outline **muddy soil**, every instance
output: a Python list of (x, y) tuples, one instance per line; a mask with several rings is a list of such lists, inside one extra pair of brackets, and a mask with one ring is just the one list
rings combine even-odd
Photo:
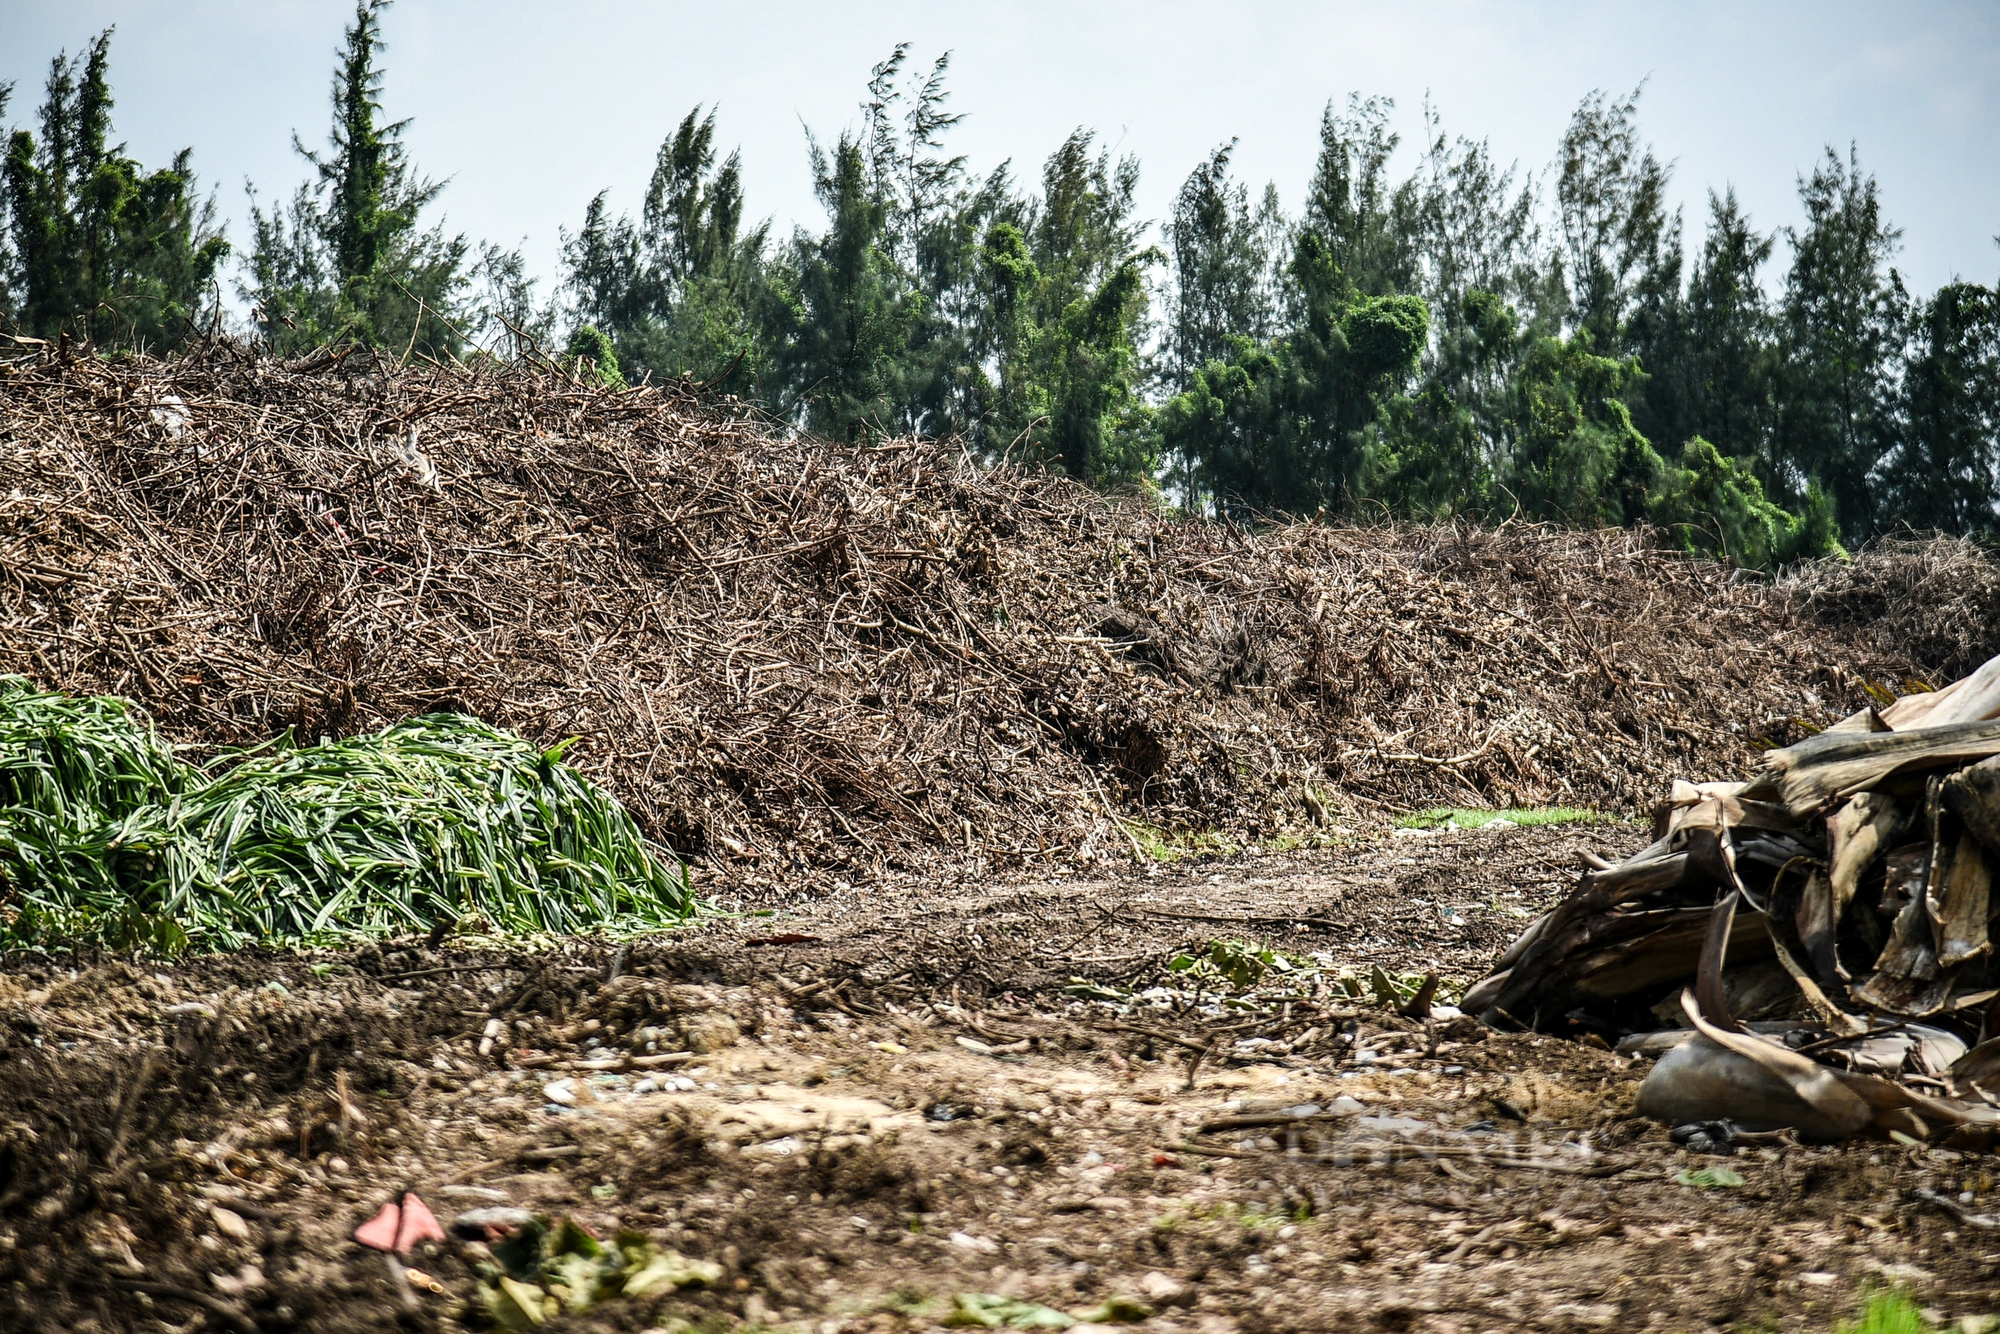
[[(1329, 971), (1294, 979), (1296, 998), (1258, 1009), (1177, 1004), (1171, 959), (1225, 937), (1321, 956), (1360, 975), (1432, 971), (1461, 986), (1574, 877), (1577, 851), (1628, 849), (1642, 830), (1604, 826), (1365, 836), (1339, 850), (950, 891), (860, 895), (628, 943), (553, 941), (543, 948), (413, 942), (310, 957), (266, 952), (173, 961), (12, 955), (0, 973), (0, 1328), (28, 1330), (445, 1330), (465, 1327), (478, 1246), (424, 1247), (409, 1263), (443, 1290), (416, 1287), (349, 1233), (408, 1188), (444, 1216), (495, 1206), (569, 1215), (603, 1237), (627, 1228), (723, 1269), (719, 1282), (551, 1319), (547, 1329), (898, 1331), (942, 1326), (957, 1294), (1002, 1294), (1074, 1312), (1126, 1297), (1148, 1311), (1144, 1331), (1832, 1328), (1865, 1284), (1902, 1283), (1943, 1317), (2000, 1311), (2000, 1243), (1913, 1197), (1913, 1190), (1969, 1191), (1985, 1211), (1993, 1160), (1891, 1143), (1756, 1149), (1730, 1159), (1691, 1156), (1630, 1110), (1645, 1065), (1575, 1041), (1487, 1032), (1468, 1019), (1414, 1022), (1339, 987)], [(1741, 1186), (1682, 1185), (1676, 1174), (1722, 1166)]]

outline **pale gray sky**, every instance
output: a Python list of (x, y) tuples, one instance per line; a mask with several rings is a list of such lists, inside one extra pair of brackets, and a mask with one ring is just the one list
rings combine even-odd
[[(1010, 157), (1026, 179), (1072, 127), (1083, 124), (1142, 160), (1141, 209), (1157, 220), (1188, 171), (1217, 143), (1238, 136), (1237, 166), (1255, 189), (1270, 180), (1294, 207), (1310, 174), (1321, 108), (1353, 91), (1394, 97), (1408, 164), (1427, 92), (1451, 133), (1490, 139), (1498, 157), (1541, 171), (1578, 99), (1595, 87), (1621, 92), (1646, 79), (1641, 126), (1675, 171), (1674, 187), (1698, 238), (1708, 189), (1733, 183), (1761, 229), (1798, 220), (1794, 181), (1827, 146), (1856, 142), (1906, 240), (1900, 266), (1920, 292), (1954, 276), (1992, 283), (2000, 260), (2000, 6), (1989, 3), (1508, 3), (1094, 3), (985, 0), (981, 3), (642, 3), (637, 0), (404, 0), (387, 13), (387, 111), (415, 118), (407, 142), (420, 169), (452, 180), (441, 204), (454, 230), (522, 248), (537, 274), (555, 274), (559, 226), (575, 227), (591, 194), (609, 187), (615, 209), (635, 209), (658, 141), (694, 103), (718, 105), (721, 144), (742, 147), (751, 215), (817, 225), (801, 123), (828, 137), (853, 122), (869, 66), (905, 39), (921, 63), (952, 49), (956, 145), (979, 171)], [(334, 51), (354, 6), (341, 0), (0, 0), (0, 80), (17, 84), (8, 120), (30, 121), (50, 57), (112, 24), (116, 133), (149, 166), (187, 145), (241, 242), (246, 177), (268, 198), (285, 194), (303, 177), (289, 138), (324, 142)]]

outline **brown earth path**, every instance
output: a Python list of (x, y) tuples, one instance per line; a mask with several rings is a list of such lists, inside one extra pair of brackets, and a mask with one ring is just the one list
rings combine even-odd
[[(420, 942), (309, 956), (260, 952), (176, 961), (9, 959), (0, 976), (0, 1327), (38, 1330), (457, 1329), (475, 1280), (462, 1246), (411, 1257), (444, 1291), (408, 1290), (347, 1234), (406, 1187), (445, 1216), (484, 1205), (569, 1213), (604, 1236), (626, 1227), (725, 1268), (715, 1287), (602, 1305), (544, 1329), (936, 1329), (959, 1293), (999, 1293), (1075, 1311), (1127, 1296), (1153, 1309), (1142, 1330), (1175, 1331), (1833, 1328), (1866, 1283), (1900, 1283), (1949, 1318), (2000, 1309), (2000, 1246), (1987, 1234), (1914, 1199), (1913, 1189), (1991, 1191), (1990, 1159), (1885, 1143), (1758, 1149), (1732, 1159), (1691, 1156), (1629, 1110), (1644, 1065), (1572, 1042), (1402, 1019), (1312, 972), (1259, 984), (1264, 1009), (1191, 1005), (1168, 960), (1223, 936), (1267, 943), (1359, 973), (1435, 970), (1461, 985), (1573, 877), (1578, 849), (1620, 850), (1643, 836), (1631, 825), (1361, 836), (1334, 850), (947, 891), (860, 894), (630, 943), (562, 942), (541, 950)], [(1737, 1188), (1680, 1185), (1677, 1173), (1721, 1166), (1741, 1175)]]

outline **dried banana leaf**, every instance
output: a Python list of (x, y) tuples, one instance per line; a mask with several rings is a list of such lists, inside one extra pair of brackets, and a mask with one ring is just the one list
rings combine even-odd
[[(1686, 977), (1697, 965), (1710, 914), (1706, 908), (1664, 909), (1634, 915), (1658, 924), (1643, 935), (1572, 957), (1550, 979), (1568, 997), (1609, 1000), (1643, 993)], [(1729, 934), (1729, 946), (1745, 958), (1769, 957), (1772, 948), (1762, 913), (1747, 912), (1737, 915)]]
[(1906, 1073), (1930, 1076), (1943, 1076), (1968, 1052), (1967, 1042), (1956, 1034), (1934, 1026), (1911, 1022), (1889, 1031), (1877, 1029), (1839, 1041), (1825, 1041), (1815, 1046), (1822, 1058), (1844, 1062), (1848, 1070), (1894, 1079)]
[(1951, 1066), (1950, 1075), (1954, 1088), (1975, 1089), (1977, 1085), (2000, 1096), (2000, 1037), (1989, 1037), (1960, 1056)]
[(1664, 806), (1657, 836), (1664, 837), (1684, 828), (1704, 827), (1718, 830), (1740, 828), (1796, 833), (1802, 829), (1801, 822), (1778, 803), (1745, 795), (1746, 783), (1714, 783), (1692, 784), (1676, 779), (1669, 801)]
[(1855, 895), (1864, 872), (1899, 834), (1910, 812), (1886, 794), (1878, 792), (1860, 792), (1827, 819), (1831, 918), (1837, 924)]
[(1866, 707), (1823, 729), (1823, 733), (1882, 732), (1893, 730), (1883, 720), (1879, 712), (1874, 707)]
[(1933, 1016), (1944, 1010), (1958, 979), (1957, 970), (1936, 971), (1929, 978), (1901, 976), (1885, 971), (1878, 971), (1853, 988), (1851, 993), (1855, 1001), (1870, 1008), (1905, 1017), (1919, 1018)]
[(1975, 762), (2000, 753), (2000, 719), (1897, 732), (1881, 733), (1822, 733), (1794, 745), (1765, 754), (1760, 774), (1745, 788), (1738, 801), (1775, 801), (1799, 821), (1898, 775)]
[(1901, 698), (1881, 712), (1882, 721), (1896, 732), (2000, 718), (2000, 656), (1995, 656), (1971, 674), (1936, 691), (1915, 693)]
[(1945, 780), (1943, 795), (1944, 803), (1985, 846), (1989, 852), (2000, 855), (2000, 757), (1960, 770)]
[(1924, 893), (1916, 893), (1902, 906), (1891, 929), (1890, 937), (1876, 961), (1874, 974), (1852, 990), (1856, 1001), (1911, 1018), (1935, 1013), (1947, 998), (1956, 974), (1939, 968), (1933, 922)]
[[(1797, 901), (1790, 914), (1803, 952), (1818, 980), (1831, 987), (1844, 979), (1837, 955), (1837, 938), (1838, 910), (1828, 874), (1819, 866), (1807, 866), (1798, 892)], [(1797, 864), (1788, 864), (1787, 871)], [(1776, 891), (1774, 886), (1774, 911)]]
[(1926, 898), (1936, 927), (1938, 965), (1947, 969), (1990, 952), (1991, 947), (1988, 931), (1992, 875), (1981, 843), (1968, 832), (1961, 834), (1947, 856), (1934, 860), (1931, 879), (1932, 891)]
[[(1814, 950), (1824, 945), (1815, 929), (1826, 918), (1828, 894), (1823, 866), (1801, 857), (1780, 870), (1767, 894), (1768, 924), (1776, 961), (1789, 975), (1817, 1023), (1836, 1033), (1851, 1034), (1866, 1031), (1867, 1023), (1829, 998), (1829, 993), (1846, 999), (1846, 975), (1841, 972), (1837, 957), (1830, 961)], [(1727, 997), (1732, 1014), (1741, 1012), (1732, 990)], [(1814, 941), (1809, 945), (1804, 932), (1814, 931)]]

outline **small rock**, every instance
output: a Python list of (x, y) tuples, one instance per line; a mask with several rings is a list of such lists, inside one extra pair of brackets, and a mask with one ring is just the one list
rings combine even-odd
[(231, 1210), (211, 1204), (209, 1212), (216, 1229), (224, 1235), (236, 1241), (248, 1241), (250, 1237), (250, 1229), (243, 1217)]
[(998, 1244), (990, 1239), (979, 1237), (960, 1231), (950, 1233), (949, 1240), (953, 1246), (979, 1253), (996, 1253), (999, 1249)]
[(440, 1194), (446, 1197), (483, 1200), (496, 1203), (506, 1203), (511, 1197), (508, 1192), (494, 1188), (472, 1185), (446, 1185), (438, 1188)]
[(1550, 1308), (1549, 1317), (1559, 1320), (1565, 1316), (1572, 1323), (1589, 1328), (1609, 1328), (1617, 1323), (1620, 1315), (1619, 1308), (1611, 1304), (1595, 1304), (1565, 1303)]
[(1186, 1296), (1189, 1290), (1187, 1285), (1160, 1271), (1150, 1271), (1140, 1279), (1140, 1287), (1147, 1297), (1159, 1304), (1173, 1304)]
[(260, 1268), (253, 1264), (244, 1264), (234, 1275), (215, 1273), (209, 1276), (212, 1284), (225, 1295), (234, 1297), (264, 1286), (266, 1279)]
[(574, 1079), (564, 1078), (545, 1084), (542, 1091), (548, 1101), (567, 1107), (574, 1106), (578, 1101), (578, 1084)]

